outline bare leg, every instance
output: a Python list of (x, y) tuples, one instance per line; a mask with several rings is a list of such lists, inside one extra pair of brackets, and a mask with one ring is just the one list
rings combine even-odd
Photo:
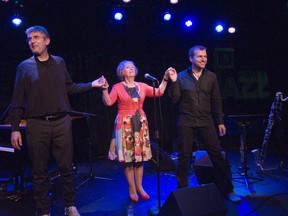
[(135, 182), (134, 169), (131, 165), (130, 167), (125, 167), (124, 169), (124, 173), (126, 177), (128, 184), (129, 188), (129, 192), (130, 198), (132, 201), (137, 202), (139, 198), (138, 197), (136, 189)]
[(134, 169), (136, 184), (136, 188), (137, 192), (139, 192), (142, 198), (146, 200), (150, 198), (148, 194), (147, 194), (143, 188), (142, 183), (143, 178), (143, 174), (144, 166), (138, 166), (140, 167), (135, 167)]
[(115, 160), (117, 158), (116, 151), (116, 142), (115, 138), (113, 138), (110, 143), (110, 146), (108, 155), (108, 159), (113, 160)]

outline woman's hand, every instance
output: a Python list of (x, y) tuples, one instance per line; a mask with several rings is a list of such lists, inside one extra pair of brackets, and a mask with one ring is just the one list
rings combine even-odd
[(169, 67), (166, 71), (164, 76), (165, 77), (163, 78), (168, 80), (170, 78), (171, 81), (174, 82), (177, 80), (177, 72), (175, 68), (171, 67)]
[(92, 82), (92, 87), (102, 87), (102, 89), (104, 85), (107, 89), (109, 87), (108, 83), (105, 77), (102, 75), (101, 77), (97, 79)]
[(108, 89), (109, 85), (109, 82), (108, 84), (107, 79), (102, 87), (102, 91), (104, 89)]

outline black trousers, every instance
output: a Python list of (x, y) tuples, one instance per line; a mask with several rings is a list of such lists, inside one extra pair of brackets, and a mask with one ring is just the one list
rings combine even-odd
[(48, 173), (49, 158), (51, 153), (57, 163), (60, 174), (60, 179), (62, 190), (63, 199), (66, 207), (74, 205), (75, 195), (74, 183), (72, 176), (72, 160), (73, 154), (72, 131), (71, 120), (69, 115), (55, 121), (50, 121), (34, 119), (27, 119), (26, 136), (29, 156), (32, 166), (34, 189), (34, 198), (37, 209), (40, 215), (49, 213), (51, 204), (51, 200), (49, 198)]
[(188, 187), (188, 165), (189, 159), (192, 153), (193, 144), (195, 139), (196, 133), (198, 133), (200, 139), (210, 158), (215, 170), (216, 176), (216, 181), (215, 183), (221, 192), (225, 194), (232, 192), (234, 187), (232, 183), (230, 172), (230, 167), (227, 161), (222, 154), (220, 145), (219, 144), (218, 136), (214, 125), (209, 126), (195, 128), (191, 127), (183, 126), (178, 127), (180, 139), (179, 148), (178, 162), (177, 171), (176, 170), (178, 188)]

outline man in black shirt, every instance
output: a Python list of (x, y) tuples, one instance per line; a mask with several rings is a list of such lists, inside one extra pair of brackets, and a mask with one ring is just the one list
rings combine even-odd
[(65, 215), (74, 216), (79, 216), (75, 203), (75, 196), (74, 185), (72, 177), (72, 163), (73, 151), (71, 121), (69, 114), (71, 111), (68, 95), (87, 91), (95, 87), (101, 87), (105, 81), (103, 77), (88, 83), (73, 83), (67, 70), (64, 60), (60, 57), (49, 54), (48, 49), (50, 42), (50, 37), (48, 32), (43, 26), (33, 26), (26, 30), (27, 41), (32, 52), (33, 56), (25, 60), (18, 65), (15, 83), (14, 92), (12, 98), (10, 114), (10, 122), (12, 127), (11, 140), (12, 145), (16, 150), (21, 150), (22, 142), (22, 138), (19, 129), (19, 124), (24, 115), (27, 120), (26, 135), (29, 156), (32, 166), (33, 173), (34, 193), (35, 204), (37, 209), (37, 215), (50, 215), (50, 210), (51, 202), (48, 195), (49, 194), (47, 181), (48, 179), (48, 164), (51, 150), (59, 169), (62, 187), (62, 194), (64, 199), (65, 209)]
[(170, 86), (170, 94), (173, 103), (178, 103), (179, 111), (179, 116), (177, 124), (179, 131), (180, 140), (177, 173), (178, 188), (188, 187), (188, 162), (192, 152), (192, 147), (197, 133), (207, 151), (215, 169), (216, 175), (216, 184), (221, 192), (227, 196), (232, 201), (237, 202), (241, 200), (233, 191), (234, 187), (231, 181), (231, 178), (229, 170), (229, 165), (222, 155), (217, 133), (215, 128), (214, 121), (218, 128), (220, 136), (225, 135), (226, 131), (223, 118), (224, 116), (222, 112), (222, 101), (217, 79), (216, 75), (205, 68), (207, 61), (206, 47), (200, 46), (194, 46), (189, 51), (189, 58), (191, 65), (188, 69), (181, 71), (178, 75), (175, 73), (169, 75), (172, 82)]

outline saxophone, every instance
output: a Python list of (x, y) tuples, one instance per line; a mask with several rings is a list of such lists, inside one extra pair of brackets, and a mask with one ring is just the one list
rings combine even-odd
[(275, 119), (275, 115), (279, 115), (279, 111), (281, 111), (281, 103), (278, 101), (284, 101), (288, 98), (283, 99), (282, 94), (281, 92), (277, 92), (275, 96), (275, 98), (272, 104), (268, 120), (267, 125), (264, 136), (263, 142), (261, 148), (256, 149), (252, 150), (252, 152), (255, 156), (255, 160), (256, 164), (262, 171), (264, 170), (262, 165), (264, 164), (265, 159), (267, 151), (270, 136), (274, 123)]

